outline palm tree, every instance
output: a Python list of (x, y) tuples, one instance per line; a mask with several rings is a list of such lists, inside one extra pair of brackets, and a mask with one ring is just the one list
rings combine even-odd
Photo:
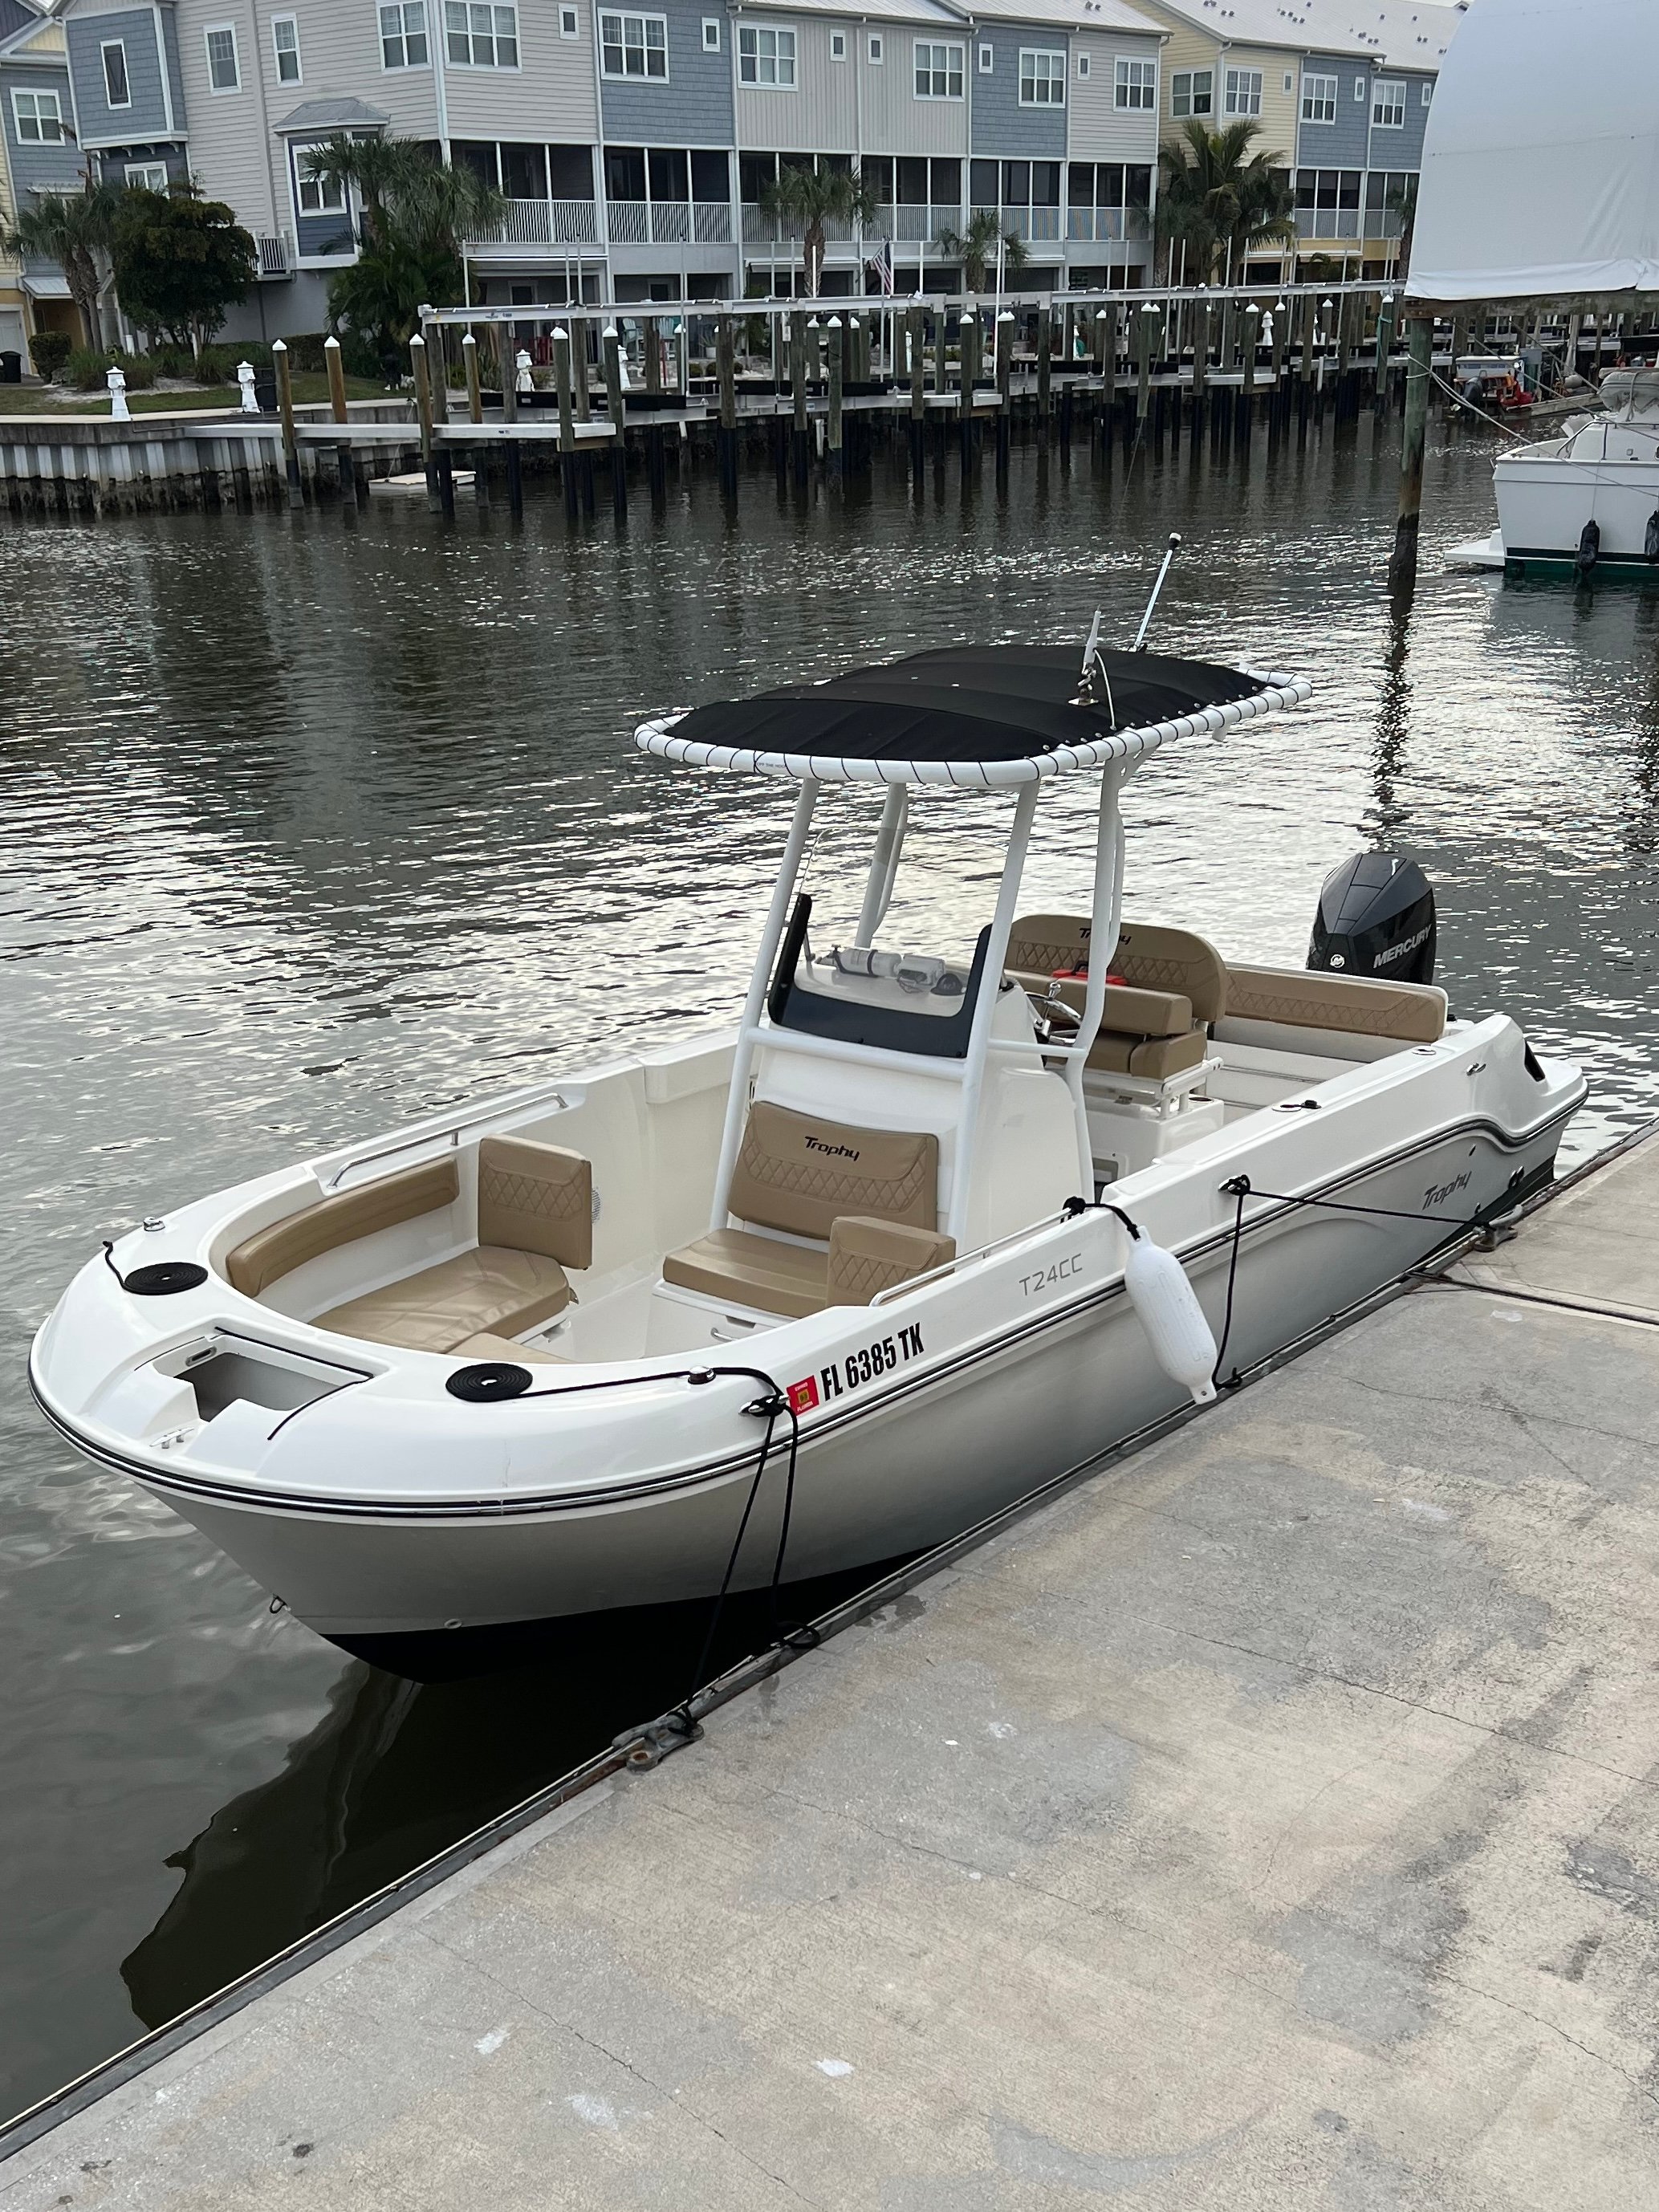
[(7, 252), (32, 258), (55, 261), (62, 268), (70, 296), (81, 318), (86, 344), (95, 349), (103, 347), (103, 332), (98, 302), (101, 286), (100, 258), (107, 253), (112, 241), (115, 206), (119, 196), (111, 186), (93, 184), (88, 178), (81, 191), (66, 193), (43, 191), (34, 194), (33, 205), (18, 209), (15, 225), (0, 240)]
[(1000, 252), (1002, 266), (1006, 275), (1016, 275), (1025, 267), (1030, 258), (1024, 242), (1014, 231), (1003, 232), (997, 211), (981, 208), (971, 213), (964, 233), (943, 228), (938, 234), (937, 244), (947, 258), (962, 262), (966, 289), (978, 293), (987, 289), (988, 271)]
[(416, 325), (421, 304), (459, 296), (463, 286), (462, 249), (465, 240), (487, 235), (501, 222), (503, 197), (471, 167), (445, 163), (420, 141), (336, 133), (308, 149), (303, 157), (307, 175), (347, 193), (356, 191), (362, 210), (358, 259), (330, 283), (330, 317), (364, 332), (383, 358), (398, 354)]
[(762, 213), (790, 234), (798, 230), (802, 238), (807, 295), (817, 297), (826, 246), (827, 225), (832, 221), (861, 227), (873, 220), (878, 204), (874, 188), (865, 180), (858, 166), (845, 170), (811, 167), (792, 162), (781, 167), (776, 179), (763, 186), (759, 204)]
[(1295, 242), (1292, 197), (1282, 154), (1249, 151), (1261, 128), (1255, 121), (1239, 120), (1212, 132), (1200, 118), (1187, 120), (1178, 138), (1160, 148), (1159, 226), (1169, 246), (1186, 245), (1189, 276), (1210, 282), (1227, 265), (1241, 279), (1249, 253), (1265, 245)]
[(1400, 217), (1401, 225), (1396, 274), (1401, 278), (1408, 272), (1418, 207), (1419, 176), (1413, 173), (1389, 192), (1384, 204), (1387, 210)]

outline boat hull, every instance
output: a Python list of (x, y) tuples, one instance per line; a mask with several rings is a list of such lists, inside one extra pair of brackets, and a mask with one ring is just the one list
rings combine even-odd
[(1503, 553), (1509, 566), (1574, 564), (1585, 524), (1593, 519), (1601, 532), (1596, 565), (1659, 577), (1659, 566), (1646, 557), (1649, 523), (1659, 507), (1659, 461), (1583, 459), (1558, 454), (1517, 453), (1499, 457), (1493, 467)]
[[(757, 1478), (763, 1420), (750, 1420), (747, 1452), (720, 1465), (571, 1499), (455, 1498), (432, 1510), (416, 1504), (311, 1505), (252, 1492), (211, 1495), (92, 1442), (36, 1390), (46, 1411), (83, 1451), (127, 1471), (198, 1528), (318, 1632), (357, 1654), (396, 1666), (437, 1638), (472, 1644), (514, 1627), (615, 1608), (705, 1599), (720, 1587), (746, 1511), (732, 1587), (752, 1591), (775, 1577), (787, 1504), (784, 1582), (842, 1573), (927, 1548), (1103, 1454), (1187, 1401), (1155, 1363), (1121, 1279), (1101, 1258), (1115, 1231), (1102, 1215), (1052, 1225), (1008, 1257), (909, 1295), (900, 1306), (851, 1311), (850, 1326), (868, 1346), (914, 1330), (919, 1352), (804, 1419), (791, 1497), (787, 1421), (778, 1424), (769, 1462)], [(1550, 1174), (1561, 1129), (1583, 1085), (1547, 1121), (1518, 1133), (1475, 1113), (1425, 1134), (1391, 1156), (1320, 1186), (1334, 1205), (1253, 1206), (1238, 1251), (1223, 1375), (1267, 1358), (1425, 1257), (1459, 1221), (1501, 1211)], [(1234, 1241), (1226, 1223), (1179, 1249), (1218, 1340), (1222, 1340)], [(757, 1337), (744, 1352), (763, 1368), (785, 1351)], [(1342, 1210), (1342, 1205), (1398, 1209), (1402, 1218)], [(502, 1409), (475, 1408), (485, 1423)]]

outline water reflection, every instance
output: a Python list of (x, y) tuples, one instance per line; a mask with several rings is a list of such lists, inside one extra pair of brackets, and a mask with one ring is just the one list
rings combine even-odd
[[(187, 1528), (71, 1458), (33, 1414), (22, 1381), (26, 1339), (100, 1232), (630, 1038), (666, 1039), (732, 1010), (790, 801), (784, 788), (676, 775), (630, 753), (624, 732), (643, 711), (963, 639), (1082, 638), (1098, 605), (1109, 637), (1131, 637), (1168, 532), (1185, 536), (1153, 632), (1167, 649), (1313, 672), (1316, 700), (1285, 725), (1173, 752), (1128, 787), (1132, 912), (1200, 927), (1231, 955), (1301, 961), (1322, 878), (1357, 847), (1388, 840), (1420, 860), (1439, 893), (1443, 975), (1461, 1008), (1510, 1007), (1543, 1043), (1577, 1051), (1596, 1084), (1579, 1147), (1650, 1111), (1659, 744), (1659, 598), (1643, 590), (1504, 585), (1438, 571), (1437, 549), (1491, 528), (1490, 436), (1455, 429), (1431, 441), (1421, 584), (1409, 614), (1388, 603), (1397, 426), (1365, 420), (1224, 453), (1016, 449), (1005, 495), (961, 483), (954, 454), (914, 489), (898, 465), (838, 496), (749, 475), (732, 516), (710, 472), (672, 482), (661, 511), (566, 526), (561, 501), (532, 496), (521, 529), (499, 514), (436, 526), (421, 506), (0, 529), (0, 592), (53, 620), (0, 629), (0, 1001), (13, 1172), (0, 1199), (9, 1318), (0, 1359), (0, 2106), (16, 2107), (128, 2039), (132, 2016), (120, 1960), (146, 2017), (166, 2014), (683, 1688), (657, 1638), (477, 1686), (400, 1691), (339, 1663)], [(943, 800), (928, 821), (928, 890), (963, 916), (987, 849), (969, 803)], [(1059, 793), (1040, 814), (1029, 896), (1036, 908), (1085, 895), (1077, 808)]]

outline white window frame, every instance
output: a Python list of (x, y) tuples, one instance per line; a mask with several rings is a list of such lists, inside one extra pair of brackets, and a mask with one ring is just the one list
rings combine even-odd
[(977, 64), (979, 74), (993, 74), (994, 60), (994, 50), (992, 46), (981, 43), (977, 49)]
[[(795, 93), (799, 85), (799, 58), (797, 33), (791, 27), (738, 23), (738, 82), (741, 88), (760, 91)], [(769, 77), (763, 73), (769, 63), (774, 74)], [(771, 41), (769, 53), (765, 42)]]
[[(667, 17), (664, 15), (633, 9), (600, 9), (599, 20), (602, 76), (608, 81), (642, 84), (667, 83), (670, 80)], [(636, 49), (645, 58), (647, 65), (643, 70), (629, 70), (627, 64), (631, 45), (627, 34), (629, 23), (640, 26), (641, 34)], [(652, 55), (660, 53), (662, 63), (660, 73), (651, 70), (648, 64)], [(620, 52), (623, 66), (613, 70), (609, 58), (612, 48)], [(660, 27), (661, 40), (653, 46), (648, 32), (653, 24)], [(615, 37), (610, 33), (611, 25), (617, 28)]]
[(1118, 112), (1146, 112), (1156, 114), (1158, 103), (1158, 65), (1156, 60), (1142, 57), (1115, 57), (1114, 76), (1114, 106)]
[(847, 33), (842, 30), (832, 30), (830, 35), (829, 49), (830, 60), (834, 63), (845, 63), (848, 57)]
[(135, 162), (125, 164), (124, 173), (124, 183), (128, 189), (140, 189), (165, 193), (170, 189), (170, 180), (165, 162)]
[(559, 8), (559, 34), (562, 39), (574, 41), (580, 37), (580, 10), (574, 5), (562, 4)]
[[(964, 98), (966, 73), (964, 44), (957, 41), (916, 40), (913, 47), (913, 95), (917, 100), (959, 101)], [(932, 89), (934, 79), (944, 78), (945, 89), (941, 92)], [(921, 89), (921, 80), (925, 72), (930, 89)], [(950, 89), (952, 76), (957, 81), (957, 90)], [(921, 58), (924, 54), (929, 58), (925, 64)]]
[[(204, 50), (210, 91), (215, 96), (228, 96), (240, 92), (240, 44), (235, 22), (218, 22), (204, 25)], [(215, 82), (212, 40), (218, 36), (227, 36), (230, 41), (230, 57), (234, 75), (232, 82), (222, 85)]]
[(721, 27), (719, 17), (703, 17), (702, 21), (702, 45), (703, 52), (720, 52), (721, 46)]
[[(100, 61), (104, 82), (105, 106), (112, 112), (130, 109), (132, 104), (130, 76), (124, 40), (100, 41)], [(117, 101), (111, 94), (108, 57), (113, 52), (120, 56), (121, 77), (125, 89), (125, 97)]]
[[(1212, 116), (1214, 112), (1215, 71), (1212, 68), (1176, 71), (1171, 77), (1171, 116), (1176, 120), (1193, 116)], [(1195, 103), (1200, 95), (1195, 88), (1201, 78), (1204, 82), (1203, 98), (1205, 104), (1200, 109)], [(1188, 104), (1183, 107), (1176, 104), (1184, 99)]]
[(884, 49), (883, 35), (879, 33), (870, 33), (867, 43), (867, 60), (871, 66), (884, 66)]
[(1076, 73), (1079, 78), (1087, 78), (1090, 75), (1091, 55), (1086, 52), (1078, 52), (1076, 58)]
[(1432, 83), (1425, 81), (1421, 86), (1421, 106), (1427, 107), (1431, 105)]
[[(1304, 71), (1302, 76), (1300, 118), (1302, 122), (1324, 125), (1334, 125), (1340, 90), (1340, 78), (1333, 74)], [(1328, 112), (1313, 112), (1328, 108)]]
[(1018, 52), (1018, 100), (1022, 107), (1061, 108), (1066, 105), (1066, 58), (1063, 50), (1021, 48)]
[[(383, 73), (398, 73), (410, 70), (431, 69), (431, 27), (426, 0), (380, 0), (377, 15)], [(424, 40), (427, 53), (424, 60), (414, 61), (408, 58), (410, 40), (413, 35)], [(386, 59), (387, 46), (395, 43), (405, 58), (395, 62)], [(386, 16), (396, 15), (398, 27), (395, 33), (388, 31)]]
[(1371, 125), (1374, 129), (1405, 129), (1407, 88), (1406, 81), (1377, 78), (1372, 85)]
[[(274, 62), (278, 83), (287, 85), (304, 83), (297, 15), (290, 13), (272, 16), (270, 25)], [(278, 31), (285, 27), (292, 32), (292, 45), (284, 49), (278, 39)], [(284, 54), (292, 54), (295, 74), (286, 77), (282, 71)]]
[[(463, 70), (514, 73), (521, 69), (520, 26), (516, 0), (442, 0), (447, 66)], [(466, 41), (467, 57), (463, 59), (451, 53), (448, 43), (453, 37), (463, 37)], [(477, 58), (475, 41), (481, 37), (488, 38), (490, 58), (483, 62)], [(467, 16), (465, 31), (457, 31), (450, 22), (451, 9), (459, 9)], [(505, 63), (498, 58), (502, 40), (511, 40), (513, 60)], [(482, 12), (490, 18), (488, 32), (479, 32), (475, 19)], [(510, 28), (503, 30), (501, 20), (503, 16), (510, 18)]]
[(1363, 77), (1356, 77), (1354, 81), (1354, 100), (1357, 104), (1364, 104), (1368, 95), (1368, 81)]
[[(14, 86), (12, 92), (14, 123), (18, 144), (63, 144), (67, 139), (60, 96), (55, 89), (45, 88), (35, 90)], [(54, 130), (50, 137), (45, 131), (40, 103), (49, 102)], [(23, 128), (23, 102), (32, 103), (33, 130), (32, 134)]]
[(1289, 95), (1292, 94), (1294, 88), (1294, 80), (1292, 73), (1287, 71), (1284, 74), (1282, 88), (1285, 94)]
[(1263, 86), (1263, 70), (1231, 66), (1224, 73), (1224, 113), (1233, 119), (1261, 118)]
[[(294, 187), (296, 220), (345, 216), (349, 213), (349, 197), (342, 182), (328, 182), (307, 176), (304, 166), (307, 154), (315, 149), (299, 145), (294, 151)], [(319, 204), (308, 208), (304, 202), (304, 194), (308, 188), (319, 195)], [(325, 191), (339, 194), (338, 204), (320, 204), (320, 196)]]

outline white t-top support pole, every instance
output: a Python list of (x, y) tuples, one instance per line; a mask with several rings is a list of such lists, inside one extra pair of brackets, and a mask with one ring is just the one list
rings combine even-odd
[(712, 1231), (727, 1228), (730, 1193), (748, 1109), (748, 1095), (755, 1048), (754, 1040), (801, 864), (820, 785), (810, 776), (802, 781), (746, 995), (730, 1082), (723, 1135), (710, 1218)]
[(1080, 1196), (1093, 1198), (1093, 1158), (1084, 1089), (1085, 1061), (1097, 1036), (1120, 926), (1123, 864), (1124, 835), (1119, 802), (1121, 786), (1131, 769), (1124, 763), (1115, 763), (1103, 770), (1098, 813), (1087, 981), (1084, 1008), (1078, 1031), (1068, 1045), (1066, 1077), (1073, 1094), (1079, 1153)]
[(864, 900), (854, 940), (855, 946), (866, 949), (872, 945), (890, 906), (908, 818), (908, 786), (901, 783), (888, 787), (869, 871)]
[(1019, 787), (1000, 890), (981, 972), (963, 1070), (962, 1098), (955, 1151), (948, 1226), (960, 1252), (967, 1248), (972, 1169), (983, 1082), (992, 1028), (1003, 983), (1008, 945), (1018, 898), (1031, 826), (1041, 787), (1035, 779)]

